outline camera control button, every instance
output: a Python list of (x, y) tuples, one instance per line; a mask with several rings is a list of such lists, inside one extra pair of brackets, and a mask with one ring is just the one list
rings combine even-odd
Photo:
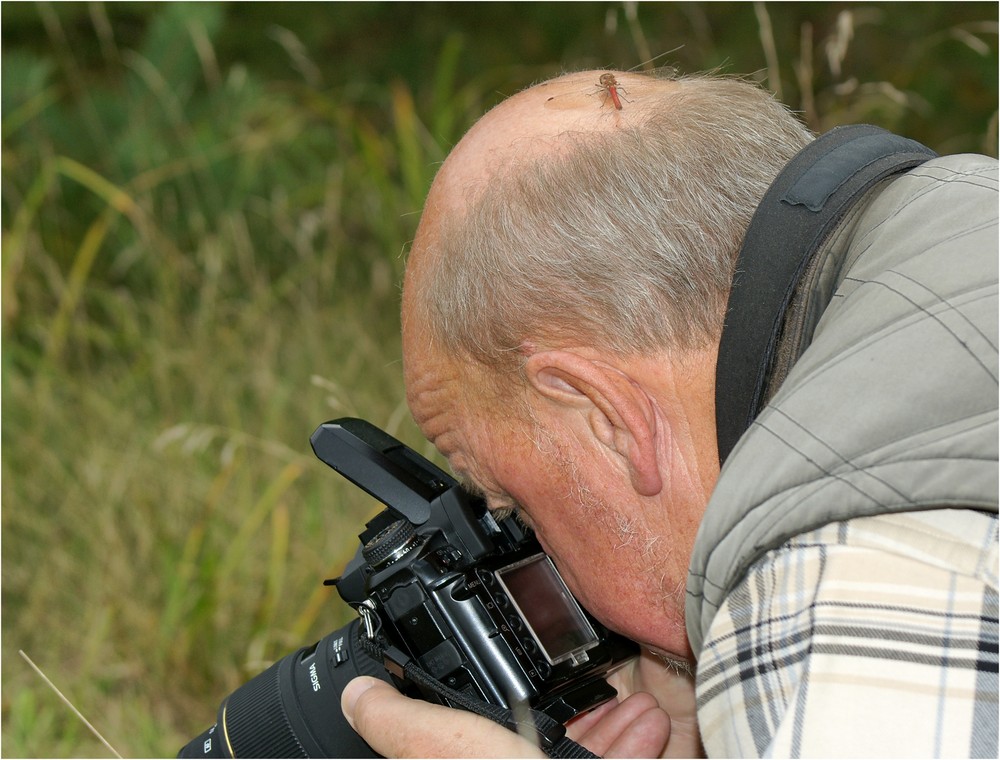
[(388, 526), (380, 532), (363, 547), (362, 552), (363, 557), (374, 569), (379, 570), (399, 560), (415, 546), (418, 542), (414, 526), (407, 520), (398, 520)]
[(443, 568), (450, 569), (459, 563), (462, 558), (461, 552), (457, 549), (449, 545), (438, 550), (435, 555)]
[(440, 679), (458, 669), (464, 663), (464, 658), (460, 650), (451, 639), (446, 639), (421, 656), (419, 660), (421, 666), (433, 676)]
[(349, 660), (349, 651), (345, 640), (345, 636), (340, 636), (330, 642), (329, 648), (330, 654), (330, 659), (334, 667), (341, 665)]
[(484, 587), (492, 589), (496, 588), (498, 584), (493, 574), (487, 571), (477, 571), (477, 576), (482, 583)]

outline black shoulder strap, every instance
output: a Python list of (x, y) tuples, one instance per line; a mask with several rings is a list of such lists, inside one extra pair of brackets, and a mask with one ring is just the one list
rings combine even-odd
[(800, 277), (809, 261), (855, 202), (876, 183), (893, 174), (904, 172), (938, 155), (921, 144), (866, 124), (836, 128), (813, 141), (788, 164), (766, 193), (751, 222), (738, 257), (720, 345), (716, 376), (716, 411), (720, 461), (724, 461), (760, 411), (766, 381), (788, 305)]

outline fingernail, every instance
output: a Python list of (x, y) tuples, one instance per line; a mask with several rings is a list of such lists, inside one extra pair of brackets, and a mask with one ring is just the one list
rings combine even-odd
[(354, 728), (354, 715), (356, 703), (362, 694), (373, 686), (375, 680), (369, 677), (363, 676), (354, 679), (349, 682), (342, 693), (341, 700), (342, 710), (349, 724)]

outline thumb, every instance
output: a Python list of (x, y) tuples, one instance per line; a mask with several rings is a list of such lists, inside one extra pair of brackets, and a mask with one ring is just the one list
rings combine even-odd
[(475, 714), (405, 697), (385, 681), (369, 677), (358, 677), (348, 683), (341, 695), (341, 704), (345, 717), (354, 730), (378, 753), (386, 758), (409, 757), (437, 758), (446, 757), (481, 758), (486, 757), (545, 757), (539, 749), (509, 730)]
[(379, 680), (371, 677), (356, 677), (347, 684), (341, 695), (341, 704), (342, 710), (346, 719), (352, 728), (356, 731), (358, 730), (355, 720), (355, 714), (357, 710), (357, 704), (360, 698), (370, 689), (374, 686), (377, 687)]

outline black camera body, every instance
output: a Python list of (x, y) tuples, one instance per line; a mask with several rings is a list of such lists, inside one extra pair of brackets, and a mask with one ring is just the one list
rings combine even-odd
[(562, 723), (616, 696), (604, 678), (638, 652), (634, 643), (607, 630), (580, 607), (533, 536), (514, 516), (496, 520), (482, 501), (469, 495), (453, 478), (381, 430), (362, 420), (348, 418), (322, 424), (310, 439), (317, 457), (387, 506), (360, 533), (361, 547), (335, 583), (342, 598), (359, 612), (359, 619), (280, 661), (231, 694), (220, 707), (217, 724), (186, 746), (180, 756), (357, 757), (376, 756), (342, 718), (339, 696), (348, 680), (363, 673), (392, 681), (402, 692), (431, 701), (456, 706), (443, 692), (408, 678), (403, 666), (410, 661), (436, 681), (467, 698), (514, 710), (529, 706)]

